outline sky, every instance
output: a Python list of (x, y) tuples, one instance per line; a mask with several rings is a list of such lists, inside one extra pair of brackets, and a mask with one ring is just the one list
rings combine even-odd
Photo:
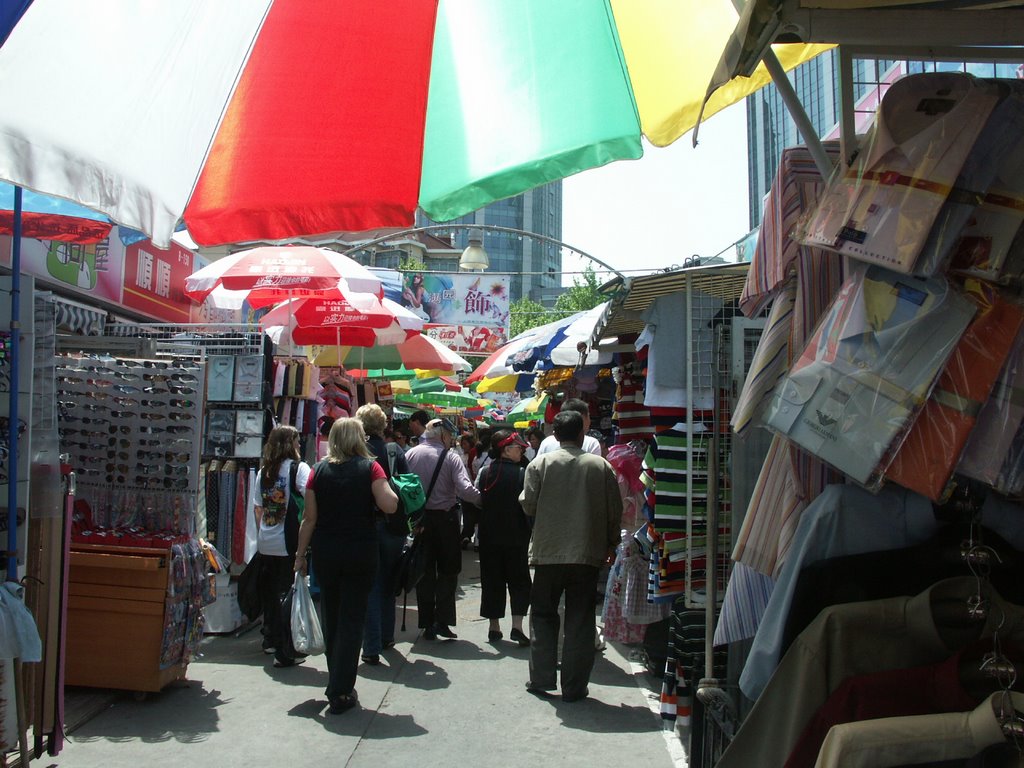
[[(563, 181), (563, 220), (562, 241), (591, 255), (617, 269), (653, 271), (682, 263), (685, 258), (695, 255), (711, 257), (748, 233), (748, 206), (745, 102), (739, 102), (703, 122), (700, 129), (698, 146), (694, 149), (690, 132), (664, 149), (645, 143), (644, 156), (637, 161), (619, 161), (569, 177)], [(563, 251), (563, 272), (581, 271), (590, 261)], [(573, 274), (563, 276), (563, 285), (572, 285)], [(625, 275), (643, 274), (632, 270)]]

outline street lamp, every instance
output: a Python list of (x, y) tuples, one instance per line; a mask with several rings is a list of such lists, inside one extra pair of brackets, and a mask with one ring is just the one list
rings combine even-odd
[(468, 236), (469, 244), (462, 253), (458, 267), (461, 271), (483, 271), (489, 268), (489, 258), (483, 246), (483, 235), (482, 231), (476, 230), (471, 230)]

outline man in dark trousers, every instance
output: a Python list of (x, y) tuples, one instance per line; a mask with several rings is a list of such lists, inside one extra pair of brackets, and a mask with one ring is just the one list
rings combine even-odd
[(455, 427), (447, 419), (434, 419), (427, 424), (420, 443), (405, 455), (412, 472), (418, 475), (427, 497), (421, 525), (425, 557), (425, 573), (416, 588), (418, 623), (426, 639), (434, 640), (440, 637), (451, 639), (458, 637), (450, 627), (456, 624), (455, 597), (461, 565), (459, 499), (480, 505), (480, 493), (473, 484), (463, 462), (452, 449), (456, 433)]
[(622, 505), (614, 471), (605, 459), (583, 451), (584, 419), (578, 412), (562, 410), (554, 419), (554, 433), (561, 448), (537, 457), (526, 469), (524, 489), (519, 499), (526, 514), (534, 519), (529, 561), (536, 567), (531, 594), (531, 643), (529, 691), (539, 694), (557, 689), (556, 684), (560, 622), (559, 602), (565, 595), (564, 634), (561, 669), (561, 689), (563, 701), (577, 701), (586, 697), (595, 655), (595, 612), (599, 569), (620, 541)]

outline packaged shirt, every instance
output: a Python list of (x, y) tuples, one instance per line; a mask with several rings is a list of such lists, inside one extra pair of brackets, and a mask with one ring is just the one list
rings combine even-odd
[(950, 265), (953, 269), (992, 280), (1003, 274), (1012, 246), (1024, 220), (1024, 88), (1017, 86), (1016, 90), (995, 109), (977, 144), (989, 152), (997, 167), (996, 175), (983, 195), (978, 195), (970, 216), (954, 242)]
[(988, 397), (1024, 321), (1024, 312), (1020, 307), (1001, 298), (992, 286), (968, 280), (969, 295), (979, 306), (979, 312), (956, 347), (928, 400), (886, 471), (886, 478), (936, 501), (944, 496), (951, 475), (974, 425), (978, 414)]
[(1020, 333), (1015, 340), (1012, 349), (987, 401), (982, 408), (959, 463), (957, 473), (983, 482), (1005, 492), (1007, 475), (1012, 473), (1009, 467), (1004, 471), (1016, 437), (1024, 420), (1024, 333)]
[(864, 485), (878, 487), (897, 438), (903, 435), (922, 405), (977, 308), (942, 278), (928, 280), (904, 276), (871, 266), (862, 274), (848, 278), (799, 358), (776, 391), (766, 414), (767, 426)]
[(911, 273), (939, 212), (955, 184), (966, 159), (1001, 94), (997, 85), (963, 73), (941, 72), (908, 76), (894, 83), (886, 92), (864, 149), (849, 169), (839, 168), (818, 205), (800, 227), (798, 238), (805, 244), (818, 246), (904, 273)]

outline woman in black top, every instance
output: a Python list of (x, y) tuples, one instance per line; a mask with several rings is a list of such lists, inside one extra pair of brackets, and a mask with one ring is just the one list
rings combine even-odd
[(307, 568), (305, 554), (311, 543), (317, 581), (320, 587), (322, 616), (329, 680), (326, 691), (331, 713), (336, 714), (355, 706), (358, 700), (354, 687), (369, 595), (374, 583), (378, 562), (377, 535), (375, 513), (378, 508), (385, 515), (395, 514), (398, 499), (388, 484), (384, 471), (370, 455), (362, 425), (357, 419), (340, 418), (332, 425), (328, 439), (328, 457), (314, 466), (306, 492), (304, 516), (300, 527), (294, 569), (304, 574)]
[(512, 618), (510, 638), (523, 647), (531, 644), (523, 629), (523, 619), (529, 607), (531, 583), (528, 561), (528, 549), (531, 532), (528, 520), (519, 503), (519, 496), (523, 486), (523, 470), (520, 465), (527, 444), (515, 431), (504, 429), (495, 432), (491, 439), (489, 451), (492, 462), (482, 469), (477, 479), (477, 486), (482, 496), (479, 519), (479, 543), (481, 586), (481, 615), (490, 620), (488, 640), (493, 642), (502, 639), (499, 620), (505, 616), (506, 589), (510, 599)]

